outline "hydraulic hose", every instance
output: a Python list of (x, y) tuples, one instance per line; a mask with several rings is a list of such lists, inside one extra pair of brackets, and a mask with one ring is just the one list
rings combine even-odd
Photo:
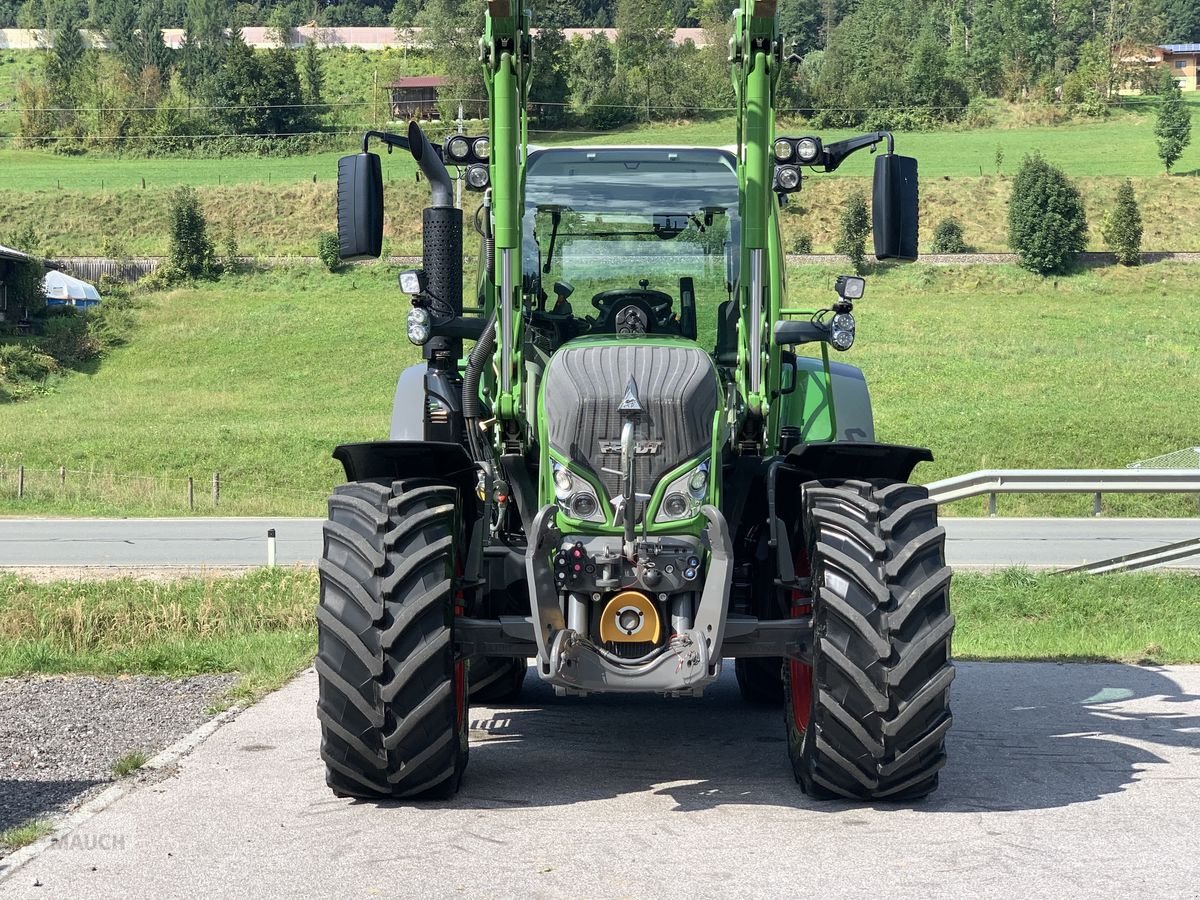
[(494, 352), (496, 340), (496, 318), (494, 313), (489, 318), (480, 337), (469, 355), (463, 382), (463, 413), (465, 418), (482, 418), (485, 410), (479, 397), (478, 388), (484, 365)]
[(431, 207), (449, 207), (453, 206), (451, 181), (447, 169), (432, 147), (420, 126), (415, 121), (410, 123), (409, 130), (410, 152), (431, 185)]

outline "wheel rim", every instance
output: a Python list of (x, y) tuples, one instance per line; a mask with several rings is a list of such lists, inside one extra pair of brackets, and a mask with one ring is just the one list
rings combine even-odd
[[(792, 658), (789, 662), (790, 687), (788, 694), (791, 711), (792, 723), (800, 735), (805, 735), (811, 720), (813, 688), (813, 667)], [(798, 589), (792, 592), (790, 614), (793, 619), (812, 615), (812, 594)], [(802, 549), (797, 552), (794, 565), (797, 578), (810, 577), (811, 569), (807, 552)]]

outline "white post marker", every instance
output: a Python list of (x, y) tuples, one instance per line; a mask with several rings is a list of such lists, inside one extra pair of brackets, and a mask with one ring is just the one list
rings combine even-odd
[(267, 564), (269, 568), (276, 568), (276, 531), (273, 527), (267, 530)]

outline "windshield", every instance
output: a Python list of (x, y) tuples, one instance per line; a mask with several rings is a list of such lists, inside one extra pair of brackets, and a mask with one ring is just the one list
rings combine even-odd
[(526, 182), (524, 270), (539, 275), (544, 292), (556, 281), (569, 282), (578, 298), (592, 299), (606, 291), (646, 288), (679, 297), (682, 279), (691, 279), (697, 305), (710, 310), (728, 297), (737, 277), (738, 187), (734, 156), (719, 149), (587, 148), (542, 150), (530, 154)]

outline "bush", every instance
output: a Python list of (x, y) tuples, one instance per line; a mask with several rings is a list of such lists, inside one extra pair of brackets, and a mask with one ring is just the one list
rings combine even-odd
[(796, 254), (807, 255), (812, 254), (813, 250), (813, 240), (810, 232), (798, 232), (793, 238), (791, 252)]
[(34, 347), (26, 344), (0, 344), (0, 402), (11, 402), (20, 400), (42, 391), (46, 380), (58, 371), (58, 366), (53, 358)]
[(1116, 255), (1118, 262), (1129, 267), (1140, 264), (1140, 247), (1143, 234), (1143, 227), (1139, 209), (1131, 181), (1127, 178), (1118, 190), (1115, 205), (1106, 216), (1102, 228), (1102, 234), (1108, 246)]
[(964, 242), (962, 225), (955, 218), (951, 217), (940, 221), (936, 227), (929, 252), (936, 254), (959, 254), (968, 252), (968, 248)]
[(171, 196), (170, 225), (170, 245), (166, 276), (168, 281), (190, 280), (215, 277), (218, 273), (214, 247), (207, 233), (207, 223), (194, 188), (185, 186), (177, 189)]
[(834, 248), (836, 252), (847, 256), (857, 273), (861, 274), (865, 267), (865, 243), (871, 229), (869, 213), (865, 196), (861, 191), (855, 191), (849, 196), (840, 218), (838, 235)]
[(341, 266), (341, 260), (339, 254), (339, 238), (334, 232), (324, 232), (318, 237), (317, 252), (319, 257), (329, 272), (336, 272)]
[(1010, 246), (1020, 257), (1020, 265), (1040, 275), (1066, 272), (1086, 245), (1088, 232), (1085, 213), (1079, 191), (1062, 171), (1035, 154), (1024, 159), (1014, 182), (1010, 201), (1008, 238)]
[(74, 314), (49, 316), (44, 323), (44, 334), (40, 343), (42, 351), (54, 359), (63, 367), (72, 368), (95, 358), (100, 352), (99, 342), (89, 330), (88, 323), (82, 315)]

